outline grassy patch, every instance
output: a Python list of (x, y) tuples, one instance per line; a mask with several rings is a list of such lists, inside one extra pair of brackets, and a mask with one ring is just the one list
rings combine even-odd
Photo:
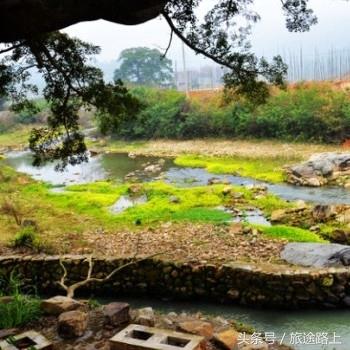
[[(33, 180), (24, 174), (18, 173), (10, 167), (6, 166), (0, 160), (0, 208), (6, 202), (10, 203), (16, 208), (17, 214), (21, 219), (28, 219), (37, 223), (38, 229), (38, 238), (45, 246), (46, 240), (54, 237), (58, 237), (63, 234), (68, 233), (72, 234), (86, 231), (86, 228), (93, 229), (102, 225), (96, 219), (82, 213), (79, 216), (77, 210), (68, 206), (59, 205), (50, 191), (50, 187), (42, 183)], [(12, 241), (19, 230), (18, 224), (13, 216), (6, 212), (0, 212), (0, 241), (4, 242), (8, 242)]]
[(0, 329), (6, 329), (20, 326), (28, 324), (28, 322), (35, 320), (39, 318), (41, 314), (40, 307), (40, 300), (23, 295), (18, 294), (14, 297), (13, 301), (7, 304), (0, 304)]
[(224, 203), (225, 198), (222, 194), (223, 186), (202, 187), (188, 188), (179, 188), (160, 182), (146, 183), (142, 185), (142, 193), (147, 196), (147, 202), (128, 209), (120, 214), (112, 214), (109, 209), (121, 196), (127, 194), (128, 185), (118, 185), (106, 182), (99, 182), (93, 184), (73, 186), (69, 187), (66, 193), (55, 195), (54, 199), (57, 203), (66, 207), (74, 208), (79, 211), (101, 219), (106, 223), (111, 225), (116, 224), (131, 224), (136, 222), (144, 224), (148, 224), (160, 221), (196, 221), (219, 222), (228, 220), (231, 216), (213, 208)]
[(284, 162), (277, 159), (269, 159), (271, 160), (263, 159), (262, 160), (256, 159), (248, 159), (237, 157), (211, 157), (195, 155), (183, 155), (176, 158), (175, 163), (180, 166), (189, 167), (195, 167), (204, 168), (210, 172), (215, 174), (233, 174), (275, 183), (283, 182), (284, 179), (282, 169)]
[(38, 298), (29, 296), (21, 293), (19, 278), (11, 274), (9, 280), (0, 279), (0, 296), (4, 295), (13, 297), (9, 303), (0, 303), (0, 329), (6, 329), (26, 325), (30, 322), (36, 320), (41, 316), (40, 301)]
[(269, 227), (265, 226), (258, 226), (259, 230), (261, 230), (263, 234), (270, 238), (279, 239), (284, 239), (290, 242), (303, 242), (324, 243), (328, 242), (321, 238), (316, 234), (310, 231), (299, 228), (287, 226), (279, 225), (277, 226), (273, 226)]
[[(39, 241), (41, 245), (50, 247), (52, 242), (63, 235), (73, 235), (88, 231), (92, 232), (102, 227), (110, 231), (132, 226), (136, 223), (144, 225), (167, 221), (180, 221), (211, 222), (215, 223), (227, 221), (230, 215), (214, 208), (220, 205), (224, 204), (227, 199), (222, 193), (223, 185), (188, 188), (179, 188), (160, 182), (141, 184), (141, 193), (147, 196), (147, 202), (128, 209), (120, 214), (113, 214), (109, 208), (121, 197), (128, 195), (129, 185), (112, 183), (107, 181), (81, 185), (74, 185), (67, 188), (65, 192), (59, 193), (54, 193), (49, 185), (35, 181), (24, 175), (17, 172), (0, 162), (0, 208), (6, 202), (11, 203), (20, 218), (34, 221), (37, 226), (35, 242)], [(0, 213), (0, 241), (9, 243), (24, 240), (27, 246), (27, 235), (18, 234), (20, 228), (12, 214), (4, 211)]]
[(30, 130), (33, 128), (30, 126), (24, 126), (16, 129), (12, 131), (5, 133), (0, 133), (0, 148), (3, 147), (13, 147), (17, 149), (20, 149), (28, 145), (28, 141)]

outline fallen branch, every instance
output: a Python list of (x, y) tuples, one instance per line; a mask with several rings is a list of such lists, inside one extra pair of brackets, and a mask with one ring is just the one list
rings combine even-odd
[(92, 282), (101, 283), (107, 282), (109, 280), (115, 275), (122, 270), (130, 266), (155, 257), (166, 253), (168, 252), (160, 252), (162, 253), (157, 253), (137, 260), (133, 260), (123, 265), (116, 268), (109, 274), (104, 278), (96, 278), (92, 277), (93, 269), (93, 263), (92, 256), (86, 259), (89, 265), (87, 276), (85, 280), (72, 284), (74, 285), (68, 286), (66, 284), (66, 280), (68, 272), (61, 258), (59, 262), (61, 267), (63, 271), (63, 275), (61, 279), (58, 283), (66, 292), (68, 298), (74, 298), (76, 290)]

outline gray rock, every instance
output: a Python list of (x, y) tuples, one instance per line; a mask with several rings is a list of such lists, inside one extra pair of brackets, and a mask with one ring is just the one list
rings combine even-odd
[(289, 243), (284, 248), (281, 254), (281, 258), (291, 264), (312, 267), (320, 267), (343, 266), (350, 266), (350, 247), (348, 246), (337, 244), (329, 244), (307, 243)]
[(323, 153), (314, 155), (306, 162), (286, 168), (287, 176), (287, 181), (294, 184), (317, 187), (326, 184), (331, 180), (343, 175), (347, 175), (350, 170), (350, 153)]

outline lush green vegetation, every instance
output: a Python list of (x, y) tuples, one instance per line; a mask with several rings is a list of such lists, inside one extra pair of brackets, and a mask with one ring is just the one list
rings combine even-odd
[(269, 182), (282, 182), (284, 178), (283, 175), (282, 166), (285, 165), (282, 160), (272, 159), (266, 162), (266, 159), (249, 159), (237, 157), (212, 157), (196, 155), (184, 155), (176, 158), (175, 163), (178, 165), (188, 167), (198, 167), (207, 169), (210, 173), (223, 174), (233, 174), (250, 177)]
[(184, 94), (174, 90), (161, 90), (143, 87), (132, 88), (132, 94), (141, 101), (143, 107), (137, 114), (120, 124), (118, 135), (128, 138), (177, 138), (181, 133), (179, 129), (182, 127), (183, 111), (185, 110), (186, 102), (186, 98)]
[[(37, 228), (20, 228), (11, 210), (3, 211), (0, 216), (0, 224), (2, 231), (8, 234), (0, 236), (3, 241), (12, 242), (16, 246), (44, 249), (46, 245), (50, 247), (50, 241), (67, 232), (78, 233), (86, 231), (87, 226), (91, 231), (102, 226), (108, 230), (119, 229), (127, 226), (155, 224), (168, 221), (179, 222), (200, 222), (223, 223), (231, 219), (231, 215), (216, 207), (231, 203), (232, 197), (228, 194), (226, 185), (203, 186), (191, 188), (180, 188), (160, 182), (155, 182), (133, 185), (115, 183), (106, 181), (87, 184), (69, 186), (64, 192), (54, 193), (49, 185), (34, 181), (4, 165), (0, 166), (0, 175), (2, 180), (0, 184), (0, 193), (3, 198), (10, 202), (16, 212), (16, 216), (22, 219), (30, 219), (37, 223)], [(243, 203), (235, 205), (243, 210), (248, 205), (260, 208), (267, 215), (277, 209), (291, 207), (291, 204), (271, 194), (255, 197), (251, 190), (241, 187), (230, 186), (230, 192), (242, 193)], [(135, 185), (138, 189), (135, 196), (146, 195), (147, 202), (139, 204), (120, 213), (112, 213), (111, 208), (122, 196), (130, 196), (133, 191), (129, 191)]]
[(4, 295), (11, 297), (10, 302), (0, 303), (0, 329), (7, 329), (20, 326), (25, 326), (30, 322), (36, 320), (41, 316), (40, 303), (39, 299), (22, 293), (20, 283), (20, 279), (12, 273), (8, 281), (0, 278), (0, 297)]
[(138, 195), (145, 194), (147, 198), (147, 202), (130, 208), (119, 214), (112, 214), (110, 207), (123, 195), (128, 195), (128, 185), (118, 185), (106, 182), (99, 182), (92, 184), (70, 186), (65, 193), (52, 196), (51, 197), (57, 204), (69, 208), (73, 207), (78, 211), (98, 218), (102, 218), (105, 222), (111, 224), (148, 224), (161, 221), (196, 221), (219, 222), (227, 221), (230, 217), (230, 215), (214, 208), (225, 202), (225, 197), (222, 193), (223, 186), (221, 185), (210, 187), (178, 188), (161, 182), (147, 183), (140, 185), (141, 189)]
[(333, 143), (338, 143), (350, 138), (350, 98), (347, 92), (336, 90), (332, 85), (324, 83), (316, 84), (302, 84), (283, 90), (276, 90), (262, 106), (255, 106), (234, 94), (227, 94), (223, 96), (216, 94), (202, 98), (186, 98), (182, 92), (157, 90), (146, 88), (136, 88), (131, 91), (142, 103), (144, 108), (132, 118), (121, 123), (120, 128), (117, 135), (128, 138), (148, 139), (153, 138), (167, 138), (188, 139), (206, 137), (238, 137), (271, 138), (284, 140)]
[(257, 226), (263, 233), (265, 235), (271, 238), (283, 239), (287, 240), (291, 242), (308, 242), (323, 243), (327, 242), (321, 238), (317, 234), (310, 231), (299, 228), (287, 226), (279, 225), (277, 226), (273, 226), (269, 227), (265, 226)]

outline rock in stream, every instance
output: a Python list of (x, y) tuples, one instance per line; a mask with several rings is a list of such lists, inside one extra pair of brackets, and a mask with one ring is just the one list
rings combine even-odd
[(286, 168), (287, 182), (297, 185), (316, 187), (325, 185), (343, 176), (350, 175), (350, 153), (338, 153), (334, 152), (332, 153), (322, 153), (311, 156), (309, 160), (303, 163), (292, 166)]

